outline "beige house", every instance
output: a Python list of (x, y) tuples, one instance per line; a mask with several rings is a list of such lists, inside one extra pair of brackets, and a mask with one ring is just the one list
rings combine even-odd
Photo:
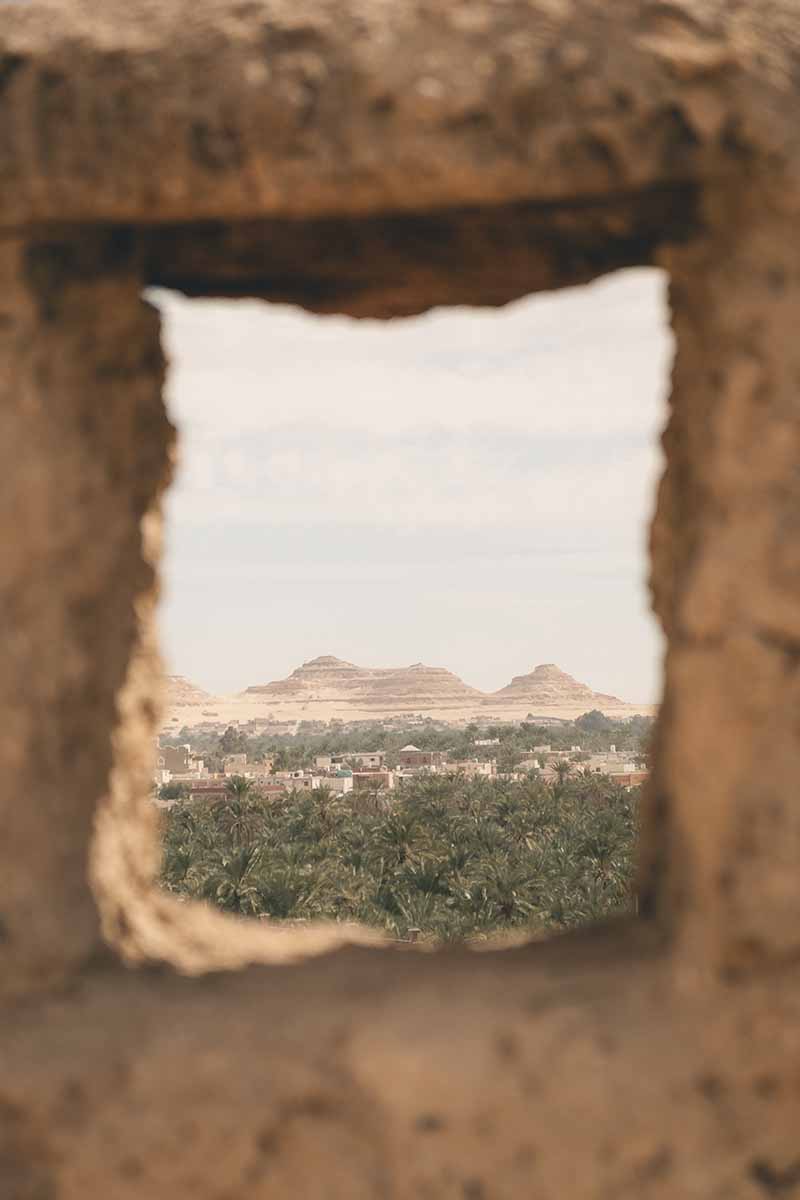
[(351, 764), (365, 770), (379, 770), (383, 768), (385, 759), (385, 752), (381, 751), (375, 751), (373, 752), (356, 752), (348, 754), (344, 756)]
[(541, 770), (541, 763), (540, 759), (533, 757), (522, 759), (517, 765), (517, 770), (522, 771)]
[(453, 764), (453, 769), (455, 773), (468, 779), (483, 777), (484, 778), (492, 778), (496, 776), (496, 763), (488, 761), (480, 761), (473, 759)]
[(158, 752), (158, 765), (172, 774), (186, 774), (190, 772), (191, 748), (188, 743), (177, 747), (162, 746)]
[(387, 770), (354, 771), (352, 778), (352, 786), (355, 791), (393, 790), (395, 786), (394, 772)]

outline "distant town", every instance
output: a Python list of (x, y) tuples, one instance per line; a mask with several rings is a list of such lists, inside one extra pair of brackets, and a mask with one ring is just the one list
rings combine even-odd
[[(153, 779), (155, 799), (166, 806), (181, 798), (214, 801), (227, 796), (232, 778), (248, 780), (265, 799), (324, 788), (341, 796), (351, 793), (382, 794), (387, 801), (393, 792), (422, 777), (436, 776), (465, 781), (477, 779), (517, 782), (533, 776), (546, 783), (568, 774), (606, 776), (623, 788), (639, 787), (647, 777), (647, 741), (651, 721), (643, 716), (616, 722), (595, 709), (572, 722), (554, 721), (549, 725), (522, 722), (480, 730), (476, 725), (459, 729), (419, 717), (406, 731), (418, 738), (396, 746), (402, 723), (359, 722), (354, 724), (306, 722), (258, 724), (195, 731), (200, 741), (182, 740), (181, 735), (165, 735), (158, 741)], [(360, 732), (373, 738), (364, 748), (347, 747)]]

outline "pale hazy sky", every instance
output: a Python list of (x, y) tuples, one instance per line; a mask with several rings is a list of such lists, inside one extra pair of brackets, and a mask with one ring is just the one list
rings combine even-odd
[(328, 653), (369, 667), (421, 662), (450, 668), (474, 686), (493, 691), (541, 661), (552, 661), (597, 688), (639, 703), (658, 699), (661, 641), (645, 592), (645, 536), (662, 457), (656, 440), (663, 424), (671, 344), (666, 322), (664, 277), (654, 270), (621, 272), (585, 288), (525, 299), (502, 310), (441, 310), (416, 318), (385, 323), (314, 317), (287, 307), (248, 302), (189, 301), (163, 292), (153, 296), (164, 312), (166, 345), (172, 363), (167, 399), (180, 432), (180, 471), (167, 505), (168, 532), (161, 628), (166, 667), (217, 693), (281, 678), (306, 659)]

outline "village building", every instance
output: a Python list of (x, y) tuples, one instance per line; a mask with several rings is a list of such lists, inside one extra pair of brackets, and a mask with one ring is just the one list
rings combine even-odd
[(207, 773), (203, 758), (196, 754), (192, 753), (190, 744), (186, 743), (177, 747), (161, 746), (156, 739), (155, 761), (152, 773), (152, 781), (158, 788), (170, 783), (190, 781), (201, 777)]
[(411, 744), (402, 748), (398, 753), (398, 765), (407, 768), (438, 768), (447, 762), (448, 755), (447, 751), (424, 751)]
[(626, 774), (634, 773), (640, 771), (640, 763), (638, 758), (629, 752), (618, 753), (613, 751), (591, 755), (582, 766), (584, 770), (589, 772), (609, 775)]
[(481, 778), (493, 778), (497, 775), (496, 763), (491, 761), (480, 761), (476, 759), (472, 759), (452, 764), (450, 769), (454, 774), (467, 779)]
[(189, 783), (189, 799), (193, 801), (199, 800), (214, 801), (223, 799), (228, 796), (227, 784), (224, 780), (216, 779), (214, 780), (197, 780)]
[(158, 766), (173, 773), (187, 773), (189, 769), (190, 753), (190, 746), (187, 744), (176, 747), (166, 746), (159, 749), (157, 761)]
[(307, 791), (316, 790), (326, 782), (322, 777), (305, 772), (297, 771), (298, 772), (280, 773), (277, 778), (283, 781), (286, 787), (289, 791)]
[(339, 795), (345, 795), (353, 790), (354, 782), (353, 772), (349, 770), (340, 770), (331, 775), (325, 777), (322, 782), (323, 786), (328, 788), (335, 793)]
[(352, 783), (354, 791), (375, 790), (393, 790), (395, 786), (395, 777), (392, 771), (383, 769), (379, 770), (359, 771), (353, 772)]
[(348, 762), (362, 769), (371, 770), (379, 770), (383, 768), (385, 760), (385, 752), (381, 751), (373, 751), (369, 752), (360, 752), (350, 753), (345, 756)]
[(250, 779), (263, 778), (271, 775), (274, 762), (274, 756), (270, 755), (264, 757), (263, 761), (253, 762), (248, 762), (248, 757), (246, 753), (234, 753), (226, 756), (223, 761), (223, 773), (227, 776), (240, 776)]
[(269, 777), (273, 774), (274, 756), (267, 756), (261, 761), (248, 763), (243, 773), (246, 778), (259, 779)]
[(518, 771), (525, 772), (535, 770), (541, 770), (542, 765), (541, 760), (535, 757), (529, 757), (520, 761), (516, 765)]
[(223, 773), (226, 775), (244, 775), (247, 764), (247, 753), (235, 753), (226, 756), (223, 761)]
[(627, 790), (643, 785), (646, 781), (648, 777), (648, 771), (637, 770), (632, 772), (616, 773), (611, 776), (613, 782)]
[(370, 770), (383, 768), (386, 756), (384, 751), (369, 751), (367, 752), (353, 752), (331, 753), (316, 755), (313, 763), (318, 770), (329, 771), (349, 765), (357, 768)]

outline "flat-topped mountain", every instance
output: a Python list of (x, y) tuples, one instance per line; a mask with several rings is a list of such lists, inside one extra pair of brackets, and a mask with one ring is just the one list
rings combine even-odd
[(595, 708), (616, 718), (652, 712), (651, 706), (628, 704), (617, 697), (593, 690), (552, 664), (540, 664), (528, 673), (514, 677), (508, 685), (491, 694), (475, 689), (447, 669), (418, 663), (405, 667), (363, 667), (327, 654), (303, 663), (286, 678), (252, 686), (232, 697), (213, 697), (181, 676), (168, 676), (169, 719), (190, 725), (212, 717), (221, 722), (233, 721), (362, 720), (419, 715), (452, 722), (523, 719), (529, 715), (571, 719)]
[(321, 656), (303, 664), (286, 679), (247, 688), (241, 697), (286, 700), (292, 698), (301, 703), (336, 703), (343, 700), (369, 710), (375, 709), (388, 715), (406, 711), (421, 712), (428, 708), (462, 707), (466, 704), (480, 703), (483, 694), (470, 687), (450, 671), (417, 663), (408, 667), (392, 668), (364, 668), (331, 656)]

